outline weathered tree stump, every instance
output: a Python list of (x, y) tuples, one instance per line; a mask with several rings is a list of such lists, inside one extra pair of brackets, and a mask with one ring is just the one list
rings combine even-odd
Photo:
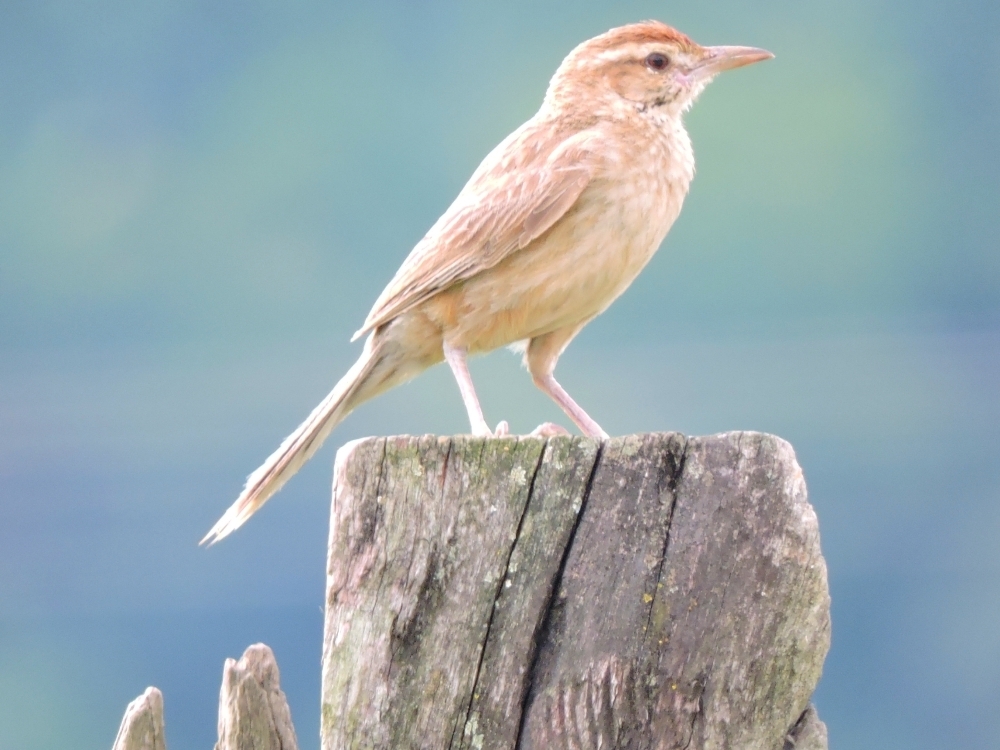
[(247, 648), (239, 661), (230, 658), (225, 661), (220, 696), (218, 727), (219, 738), (214, 750), (297, 750), (297, 740), (285, 694), (280, 688), (279, 670), (272, 650), (266, 644), (258, 643)]
[(702, 439), (656, 433), (600, 441), (578, 438), (373, 438), (349, 444), (338, 453), (333, 492), (323, 659), (322, 748), (730, 748), (751, 749), (825, 748), (825, 729), (808, 705), (830, 641), (829, 599), (815, 513), (807, 501), (804, 481), (791, 447), (779, 438), (753, 433), (732, 433)]
[(164, 733), (163, 698), (160, 691), (154, 687), (148, 687), (141, 695), (128, 704), (114, 743), (112, 750), (166, 750)]

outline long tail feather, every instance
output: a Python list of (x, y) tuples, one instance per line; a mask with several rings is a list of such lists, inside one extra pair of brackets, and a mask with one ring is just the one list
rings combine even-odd
[[(374, 389), (363, 387), (376, 369), (384, 362), (384, 348), (370, 338), (360, 358), (298, 428), (284, 440), (259, 468), (250, 474), (240, 495), (201, 541), (201, 545), (216, 543), (240, 527), (315, 453), (333, 429), (359, 404), (375, 393), (365, 393)], [(377, 372), (375, 380), (380, 380)]]

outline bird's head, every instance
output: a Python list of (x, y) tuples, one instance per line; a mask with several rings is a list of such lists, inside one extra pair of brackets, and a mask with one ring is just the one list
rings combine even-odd
[(772, 58), (774, 54), (758, 48), (731, 46), (703, 47), (672, 27), (657, 21), (647, 21), (613, 29), (578, 45), (565, 59), (553, 77), (546, 98), (551, 105), (567, 107), (618, 108), (623, 105), (644, 110), (657, 109), (665, 114), (678, 116), (690, 106), (708, 83), (720, 72)]

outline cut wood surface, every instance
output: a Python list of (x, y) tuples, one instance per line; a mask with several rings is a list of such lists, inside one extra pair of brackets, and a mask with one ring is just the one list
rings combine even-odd
[(817, 524), (792, 447), (778, 438), (755, 433), (732, 433), (702, 438), (653, 433), (601, 441), (579, 438), (371, 438), (346, 445), (338, 454), (333, 493), (323, 657), (321, 738), (324, 750), (347, 748), (786, 748), (825, 749), (825, 730), (808, 704), (830, 642), (829, 599)]

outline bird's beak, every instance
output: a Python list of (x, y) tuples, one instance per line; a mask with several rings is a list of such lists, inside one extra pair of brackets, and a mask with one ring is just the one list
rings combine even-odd
[(701, 62), (697, 64), (691, 72), (699, 77), (711, 77), (724, 71), (748, 65), (775, 57), (772, 52), (759, 48), (736, 46), (715, 46), (705, 48), (705, 54)]

